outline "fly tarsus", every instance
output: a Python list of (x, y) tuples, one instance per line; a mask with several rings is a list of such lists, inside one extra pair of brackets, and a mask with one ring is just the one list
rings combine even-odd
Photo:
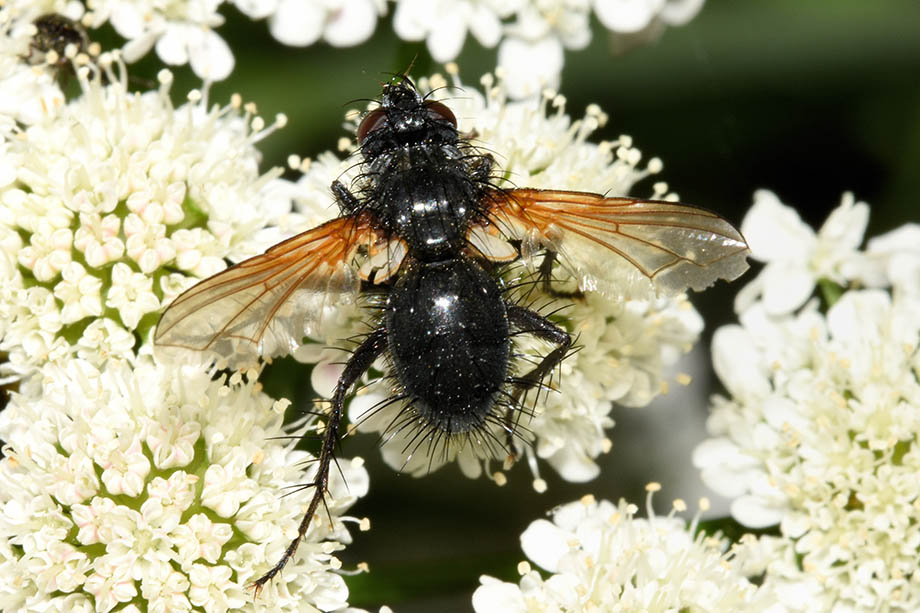
[(542, 386), (544, 378), (556, 368), (568, 354), (573, 341), (569, 333), (545, 317), (534, 311), (514, 304), (507, 304), (507, 313), (510, 324), (523, 332), (531, 334), (541, 339), (555, 344), (556, 348), (549, 353), (531, 370), (514, 381), (511, 400), (505, 415), (505, 423), (506, 441), (512, 461), (517, 459), (518, 454), (514, 439), (515, 427), (513, 414), (521, 411), (522, 398), (530, 389), (537, 389), (537, 394)]
[(297, 536), (292, 540), (279, 560), (273, 567), (249, 586), (256, 598), (267, 583), (280, 573), (284, 567), (294, 556), (312, 521), (321, 502), (325, 505), (325, 497), (328, 491), (329, 472), (333, 461), (343, 414), (345, 397), (352, 386), (387, 348), (387, 334), (384, 328), (380, 327), (367, 336), (354, 352), (346, 364), (333, 393), (331, 411), (327, 420), (318, 459), (317, 471), (313, 482), (308, 486), (314, 489), (313, 496), (306, 512), (299, 526)]

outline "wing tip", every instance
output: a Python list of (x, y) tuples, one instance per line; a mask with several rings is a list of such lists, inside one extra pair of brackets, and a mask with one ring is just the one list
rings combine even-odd
[(750, 250), (745, 243), (743, 248), (722, 258), (703, 267), (694, 266), (684, 274), (689, 278), (693, 273), (704, 270), (707, 274), (698, 274), (686, 284), (686, 288), (699, 292), (710, 287), (720, 280), (731, 282), (742, 276), (750, 267), (748, 260)]

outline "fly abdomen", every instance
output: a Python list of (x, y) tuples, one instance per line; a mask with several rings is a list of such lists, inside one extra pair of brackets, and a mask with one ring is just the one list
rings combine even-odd
[(483, 426), (494, 406), (507, 376), (510, 348), (508, 319), (499, 286), (480, 266), (465, 257), (437, 262), (414, 262), (389, 293), (385, 316), (389, 347), (395, 373), (414, 411), (433, 430), (449, 434), (470, 432)]

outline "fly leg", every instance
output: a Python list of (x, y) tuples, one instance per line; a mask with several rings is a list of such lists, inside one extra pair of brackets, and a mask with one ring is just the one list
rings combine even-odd
[(554, 288), (552, 284), (553, 280), (552, 273), (553, 266), (558, 258), (558, 253), (551, 250), (547, 250), (542, 259), (539, 267), (537, 273), (545, 293), (557, 298), (583, 298), (584, 294), (578, 289), (568, 291), (564, 291)]
[(277, 564), (251, 585), (257, 597), (264, 585), (280, 572), (295, 553), (300, 542), (306, 533), (320, 503), (324, 501), (328, 485), (328, 479), (344, 408), (344, 400), (349, 389), (387, 348), (387, 331), (381, 327), (371, 333), (357, 348), (348, 360), (335, 388), (331, 401), (331, 412), (327, 420), (318, 459), (318, 465), (315, 479), (309, 486), (313, 488), (314, 492), (307, 510), (299, 526), (298, 534), (289, 545)]
[(335, 179), (331, 185), (331, 189), (342, 214), (345, 216), (354, 214), (361, 208), (362, 203), (344, 184)]
[(544, 378), (568, 355), (573, 341), (569, 333), (535, 311), (513, 304), (506, 303), (509, 323), (521, 332), (532, 334), (537, 337), (555, 344), (556, 348), (546, 355), (537, 366), (521, 377), (514, 379), (511, 401), (505, 415), (506, 440), (512, 459), (516, 459), (518, 454), (514, 441), (514, 411), (522, 397), (528, 390), (537, 388), (537, 394)]
[(491, 155), (483, 155), (478, 157), (470, 166), (471, 174), (476, 182), (488, 184), (490, 180), (494, 161)]

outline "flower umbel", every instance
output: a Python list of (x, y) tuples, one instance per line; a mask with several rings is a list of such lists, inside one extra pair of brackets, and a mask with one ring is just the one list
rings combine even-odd
[(0, 607), (4, 610), (80, 610), (106, 612), (132, 603), (151, 611), (302, 611), (305, 603), (326, 611), (345, 607), (347, 593), (334, 553), (350, 540), (343, 513), (367, 490), (367, 475), (359, 459), (338, 461), (342, 472), (333, 471), (327, 503), (329, 513), (315, 519), (290, 566), (254, 601), (245, 588), (276, 562), (300, 520), (303, 503), (299, 495), (281, 496), (278, 492), (309, 480), (303, 471), (311, 454), (294, 449), (294, 438), (311, 428), (303, 422), (289, 430), (282, 425), (286, 401), (272, 401), (254, 382), (256, 372), (213, 380), (209, 373), (187, 366), (178, 371), (141, 358), (134, 367), (112, 360), (101, 368), (79, 358), (42, 367), (42, 395), (36, 400), (18, 394), (0, 415), (0, 437), (8, 442), (0, 468)]
[[(683, 501), (675, 500), (673, 511), (666, 516), (656, 516), (651, 507), (651, 492), (658, 490), (657, 484), (649, 484), (648, 519), (636, 518), (637, 507), (622, 500), (617, 506), (608, 501), (597, 501), (591, 496), (559, 507), (553, 513), (552, 521), (536, 519), (521, 535), (522, 548), (530, 559), (550, 574), (546, 579), (526, 561), (518, 565), (522, 577), (519, 584), (504, 583), (487, 576), (480, 577), (481, 585), (473, 595), (473, 606), (477, 613), (581, 612), (672, 611), (710, 611), (745, 612), (772, 610), (776, 599), (770, 592), (751, 583), (733, 562), (731, 550), (726, 554), (724, 540), (696, 533), (697, 517), (688, 525), (674, 514), (685, 509)], [(700, 508), (709, 506), (704, 499)]]
[[(196, 280), (225, 268), (225, 257), (236, 260), (259, 252), (279, 239), (290, 216), (291, 201), (282, 191), (277, 169), (261, 175), (258, 168), (260, 156), (253, 144), (284, 123), (282, 116), (270, 127), (236, 96), (229, 105), (209, 107), (206, 92), (192, 91), (185, 105), (174, 109), (169, 96), (172, 77), (167, 71), (160, 72), (161, 87), (156, 91), (129, 93), (123, 65), (108, 66), (112, 56), (102, 55), (103, 69), (82, 67), (77, 74), (82, 94), (3, 142), (9, 172), (0, 172), (0, 270), (5, 281), (0, 291), (0, 334), (14, 371), (22, 375), (43, 362), (77, 351), (87, 359), (100, 360), (112, 355), (128, 358), (138, 351), (158, 318), (157, 311)], [(110, 84), (103, 84), (99, 70), (105, 70)]]
[[(826, 611), (915, 611), (920, 603), (917, 568), (920, 561), (920, 483), (916, 478), (920, 470), (920, 296), (914, 291), (916, 280), (900, 274), (901, 269), (917, 269), (916, 246), (888, 238), (876, 252), (855, 252), (855, 244), (837, 243), (847, 256), (824, 261), (848, 262), (848, 266), (820, 268), (842, 287), (842, 296), (825, 296), (825, 310), (813, 299), (794, 312), (771, 310), (766, 293), (740, 313), (740, 323), (719, 328), (712, 343), (715, 368), (731, 397), (715, 397), (708, 428), (713, 437), (698, 447), (693, 457), (707, 485), (733, 499), (732, 516), (749, 527), (778, 526), (781, 538), (763, 537), (761, 567), (791, 610)], [(859, 289), (846, 281), (858, 277), (894, 284), (889, 288)], [(824, 227), (855, 213), (851, 197), (831, 217)], [(815, 235), (803, 232), (794, 248), (813, 249)], [(777, 227), (792, 215), (788, 209), (774, 208)], [(781, 278), (775, 278), (773, 291), (782, 292)], [(899, 236), (916, 230), (908, 227), (891, 234)]]
[(869, 206), (864, 203), (856, 203), (852, 194), (845, 194), (841, 204), (829, 217), (817, 233), (801, 220), (795, 210), (782, 204), (775, 194), (767, 190), (758, 190), (754, 196), (754, 203), (744, 220), (741, 228), (751, 248), (753, 258), (767, 263), (762, 272), (738, 294), (736, 308), (740, 312), (756, 299), (761, 298), (765, 309), (771, 314), (779, 315), (791, 312), (802, 306), (812, 294), (819, 279), (841, 284), (850, 279), (860, 257), (858, 250), (868, 221)]

